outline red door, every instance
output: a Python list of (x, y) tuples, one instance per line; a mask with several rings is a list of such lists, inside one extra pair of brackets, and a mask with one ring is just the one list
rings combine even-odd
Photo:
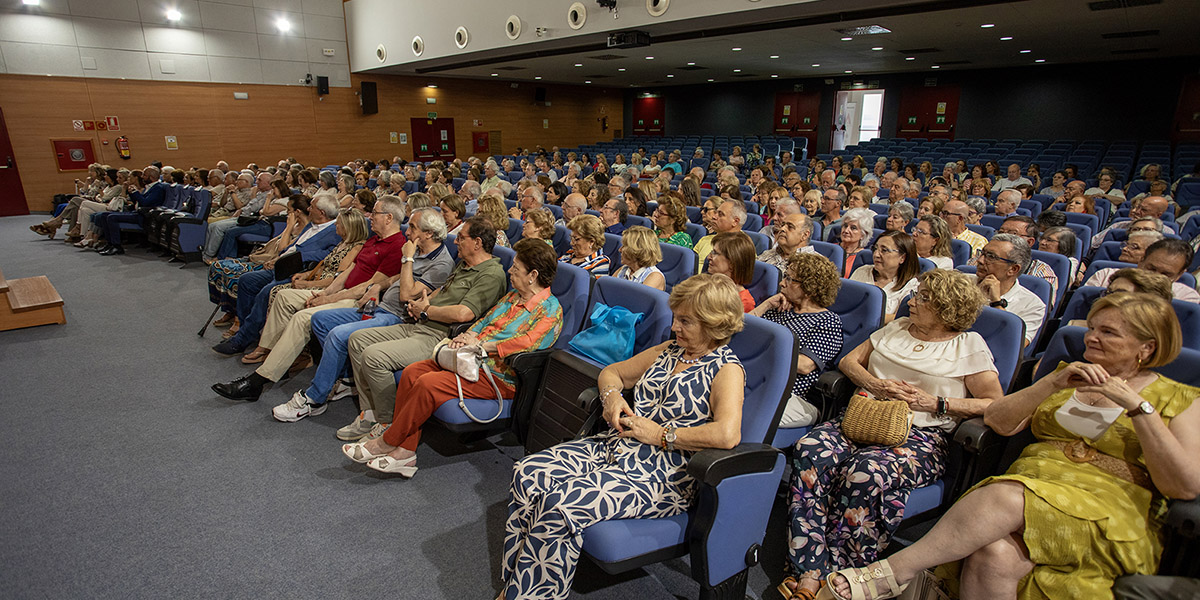
[(440, 159), (449, 161), (455, 157), (454, 128), (453, 118), (411, 118), (410, 122), (412, 131), (414, 155), (414, 160), (422, 162)]
[(634, 99), (632, 112), (633, 126), (632, 130), (635, 135), (663, 136), (665, 129), (665, 100), (660, 97), (642, 97)]
[(20, 178), (12, 145), (9, 138), (2, 111), (0, 109), (0, 216), (27, 215), (29, 211)]
[(954, 139), (954, 135), (960, 96), (960, 87), (956, 85), (940, 85), (929, 87), (915, 87), (905, 88), (901, 93), (897, 132), (900, 138)]
[(810, 152), (816, 151), (816, 131), (820, 106), (820, 92), (777, 92), (775, 103), (774, 132), (778, 135), (784, 135), (807, 138)]

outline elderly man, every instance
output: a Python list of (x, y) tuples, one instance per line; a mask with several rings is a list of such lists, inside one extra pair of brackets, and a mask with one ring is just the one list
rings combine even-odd
[(827, 190), (836, 186), (836, 173), (831, 169), (827, 169), (821, 173), (820, 182), (820, 186), (822, 190)]
[(767, 180), (765, 176), (765, 171), (758, 166), (750, 171), (749, 175), (746, 181), (746, 185), (751, 188), (752, 193), (756, 193), (760, 185)]
[(841, 218), (842, 210), (846, 202), (846, 193), (840, 188), (836, 187), (823, 191), (821, 200), (820, 221), (822, 228), (822, 241), (827, 241), (833, 226), (841, 222)]
[[(382, 424), (390, 423), (396, 396), (396, 381), (394, 372), (416, 362), (429, 358), (436, 343), (446, 337), (453, 324), (475, 321), (486, 313), (506, 292), (506, 275), (498, 259), (491, 255), (495, 242), (495, 231), (484, 217), (478, 216), (467, 220), (463, 230), (455, 239), (459, 260), (443, 286), (431, 296), (422, 291), (420, 296), (408, 302), (407, 313), (410, 319), (401, 324), (356, 331), (349, 336), (348, 351), (362, 413), (351, 423), (339, 430), (339, 437), (350, 437), (353, 433), (368, 429), (366, 421), (375, 421)], [(386, 427), (370, 427), (371, 434), (363, 437), (378, 437)]]
[[(284, 290), (272, 305), (272, 316), (294, 310), (281, 336), (273, 345), (262, 366), (254, 372), (227, 383), (213, 384), (212, 389), (220, 395), (233, 400), (257, 401), (267, 383), (279, 381), (304, 349), (311, 333), (311, 318), (319, 311), (341, 308), (356, 308), (361, 297), (377, 289), (378, 284), (399, 273), (404, 263), (403, 247), (408, 241), (400, 228), (404, 208), (397, 197), (385, 196), (377, 201), (371, 220), (371, 229), (376, 235), (368, 239), (354, 260), (352, 267), (341, 272), (328, 287), (314, 294), (301, 290)], [(212, 348), (220, 354), (233, 355), (240, 351), (239, 346), (226, 342)]]
[(864, 181), (864, 185), (870, 192), (869, 203), (873, 204), (878, 203), (886, 203), (881, 201), (878, 195), (880, 187), (880, 180), (876, 178), (874, 179), (868, 179)]
[(538, 157), (535, 162), (539, 175), (545, 175), (553, 182), (558, 180), (558, 174), (550, 166), (547, 160), (543, 157)]
[(971, 246), (973, 255), (978, 253), (987, 243), (987, 239), (966, 227), (971, 209), (965, 202), (958, 200), (949, 200), (944, 206), (939, 216), (946, 220), (948, 227), (955, 238), (966, 242)]
[(135, 205), (137, 210), (131, 211), (100, 213), (104, 216), (99, 221), (99, 225), (107, 239), (107, 246), (100, 251), (100, 255), (111, 256), (125, 253), (121, 241), (119, 224), (124, 222), (142, 225), (151, 209), (160, 206), (164, 203), (166, 191), (169, 185), (167, 180), (160, 180), (161, 171), (152, 165), (146, 167), (143, 171), (144, 178), (150, 182), (145, 189), (140, 191), (132, 184), (126, 185), (130, 199)]
[(946, 202), (950, 200), (950, 194), (949, 189), (944, 185), (938, 184), (931, 187), (929, 191), (929, 196), (938, 199), (943, 206)]
[(610, 198), (618, 198), (623, 197), (625, 191), (629, 184), (629, 181), (622, 175), (614, 175), (608, 181), (607, 186)]
[[(1093, 236), (1091, 243), (1092, 250), (1097, 249), (1104, 240), (1105, 236), (1111, 231), (1130, 228), (1132, 224), (1144, 217), (1153, 217), (1161, 220), (1161, 217), (1166, 210), (1169, 204), (1168, 200), (1161, 196), (1150, 196), (1143, 199), (1132, 207), (1129, 213), (1130, 220), (1116, 223), (1112, 225)], [(1172, 233), (1176, 233), (1173, 228), (1164, 223), (1163, 230)], [(1079, 183), (1074, 181), (1070, 183)]]
[(1106, 170), (1102, 170), (1098, 178), (1098, 186), (1087, 189), (1084, 194), (1095, 197), (1101, 197), (1108, 200), (1115, 206), (1119, 205), (1126, 200), (1124, 192), (1116, 186), (1116, 179), (1114, 174), (1110, 171)]
[[(287, 198), (282, 199), (282, 205), (274, 204), (268, 208), (267, 203), (270, 194), (272, 176), (265, 172), (259, 174), (256, 179), (256, 186), (253, 190), (253, 197), (240, 209), (232, 214), (233, 218), (208, 224), (206, 233), (205, 244), (202, 254), (202, 260), (207, 265), (211, 264), (217, 256), (228, 233), (238, 227), (238, 216), (253, 216), (277, 214), (287, 210)], [(236, 248), (236, 235), (233, 239)]]
[[(1033, 219), (1029, 217), (1019, 215), (1010, 217), (1003, 222), (997, 232), (1016, 236), (1022, 238), (1031, 249), (1035, 246), (1040, 233)], [(1043, 278), (1049, 282), (1052, 289), (1051, 296), (1056, 298), (1059, 281), (1057, 275), (1047, 263), (1039, 259), (1031, 257), (1028, 265), (1021, 273)], [(1001, 194), (1008, 193), (1012, 190), (1007, 190)]]
[(471, 180), (466, 180), (459, 189), (458, 194), (464, 203), (466, 214), (472, 214), (476, 211), (478, 200), (482, 193), (481, 186), (478, 182)]
[[(774, 200), (775, 210), (770, 216), (771, 221), (773, 222), (789, 214), (798, 213), (802, 211), (800, 206), (784, 187), (775, 187), (769, 194), (769, 198)], [(774, 236), (774, 225), (766, 225), (758, 231), (773, 240)]]
[(485, 164), (484, 171), (484, 178), (481, 184), (481, 189), (480, 194), (492, 188), (500, 186), (502, 180), (498, 177), (498, 166), (494, 160), (490, 160)]
[(903, 177), (898, 177), (893, 180), (889, 189), (888, 204), (892, 204), (903, 201), (908, 196), (909, 183), (907, 179)]
[(1005, 190), (1021, 184), (1033, 185), (1031, 181), (1021, 175), (1021, 165), (1013, 163), (1008, 166), (1005, 178), (998, 179), (992, 187), (991, 191), (996, 192)]
[(781, 154), (779, 165), (782, 169), (793, 168), (797, 166), (793, 159), (793, 153), (784, 149)]
[(537, 185), (528, 185), (521, 192), (519, 197), (518, 206), (511, 207), (508, 213), (510, 218), (523, 220), (525, 213), (531, 210), (543, 208), (544, 200), (544, 196), (542, 191)]
[(864, 176), (864, 183), (871, 181), (875, 181), (880, 183), (883, 189), (887, 189), (887, 186), (882, 185), (882, 180), (887, 168), (887, 162), (885, 158), (879, 157), (873, 167), (873, 171)]
[(995, 202), (995, 215), (1006, 218), (1017, 215), (1017, 208), (1022, 200), (1021, 192), (1014, 188), (1010, 188), (999, 193)]
[[(401, 249), (403, 256), (401, 270), (398, 274), (369, 286), (354, 308), (341, 308), (321, 311), (313, 315), (311, 321), (312, 336), (322, 348), (321, 358), (310, 386), (294, 394), (289, 401), (273, 408), (273, 415), (278, 421), (292, 422), (324, 412), (326, 399), (330, 395), (344, 370), (348, 354), (348, 338), (352, 333), (367, 328), (389, 326), (405, 322), (407, 303), (435, 291), (445, 283), (454, 266), (454, 261), (444, 243), (447, 233), (446, 224), (437, 211), (431, 208), (423, 208), (413, 212), (408, 230), (408, 240)], [(355, 441), (370, 432), (367, 421), (356, 419), (358, 427), (346, 432), (339, 431), (338, 437), (346, 441)], [(373, 315), (365, 315), (359, 311), (369, 301), (378, 301), (378, 306)], [(342, 385), (333, 399), (354, 395), (352, 386)], [(258, 372), (270, 379), (274, 372)], [(279, 360), (275, 368), (283, 366)]]
[(587, 199), (584, 195), (577, 193), (571, 193), (566, 196), (562, 204), (562, 217), (556, 221), (556, 225), (560, 225), (566, 227), (574, 217), (584, 214), (587, 209)]
[[(1200, 293), (1195, 289), (1178, 281), (1191, 263), (1195, 253), (1190, 244), (1183, 240), (1169, 239), (1162, 239), (1153, 243), (1146, 249), (1142, 258), (1136, 263), (1138, 268), (1164, 275), (1173, 282), (1172, 287), (1175, 299), (1196, 303), (1200, 303)], [(1107, 287), (1112, 275), (1119, 269), (1115, 268), (1104, 268), (1096, 271), (1083, 285), (1090, 286)], [(1131, 234), (1130, 239), (1133, 240), (1135, 236)]]
[(774, 239), (775, 245), (758, 256), (757, 260), (774, 265), (782, 271), (786, 271), (787, 262), (790, 256), (798, 252), (816, 252), (811, 243), (811, 236), (814, 228), (812, 220), (806, 215), (797, 211), (778, 216), (775, 221)]
[(983, 248), (979, 256), (976, 277), (977, 284), (990, 306), (1016, 314), (1025, 324), (1024, 346), (1036, 339), (1047, 312), (1047, 306), (1037, 295), (1018, 284), (1018, 276), (1026, 269), (1031, 258), (1030, 248), (1022, 237), (1008, 234), (997, 234)]
[(619, 236), (625, 231), (628, 214), (628, 206), (623, 200), (613, 198), (608, 200), (600, 210), (600, 218), (602, 223), (605, 227), (605, 232)]
[(698, 263), (698, 269), (703, 266), (713, 247), (713, 240), (717, 234), (724, 232), (735, 232), (740, 231), (747, 218), (747, 214), (743, 201), (726, 200), (715, 210), (714, 221), (715, 229), (713, 233), (700, 238), (692, 249), (697, 253)]

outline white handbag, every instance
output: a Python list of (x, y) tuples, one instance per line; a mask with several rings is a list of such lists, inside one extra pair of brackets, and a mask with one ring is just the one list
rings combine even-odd
[[(465, 414), (474, 422), (483, 424), (495, 421), (503, 411), (503, 400), (502, 395), (486, 362), (487, 354), (481, 345), (470, 345), (452, 349), (448, 346), (450, 339), (440, 341), (434, 350), (434, 359), (441, 368), (455, 373), (458, 390), (458, 404)], [(486, 419), (481, 419), (475, 416), (468, 408), (465, 402), (461, 382), (463, 378), (471, 382), (478, 382), (481, 369), (496, 395), (497, 411), (495, 415)]]

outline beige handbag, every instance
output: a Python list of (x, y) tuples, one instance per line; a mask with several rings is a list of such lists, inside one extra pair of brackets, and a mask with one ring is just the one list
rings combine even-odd
[(275, 237), (265, 243), (262, 247), (252, 251), (249, 255), (250, 260), (258, 264), (264, 264), (279, 257), (281, 250), (281, 237)]
[(842, 419), (841, 428), (846, 437), (861, 445), (877, 445), (890, 447), (900, 445), (906, 441), (912, 427), (913, 415), (907, 403), (899, 400), (877, 400), (860, 392), (852, 397)]
[[(448, 346), (450, 339), (444, 339), (434, 348), (433, 359), (441, 368), (455, 373), (456, 383), (458, 390), (458, 404), (465, 414), (474, 422), (483, 424), (495, 421), (503, 412), (504, 403), (502, 395), (486, 362), (487, 354), (481, 345), (471, 345), (453, 349)], [(486, 419), (477, 418), (468, 408), (465, 402), (461, 382), (463, 378), (471, 382), (478, 382), (481, 369), (488, 380), (496, 396), (497, 406), (496, 414)]]

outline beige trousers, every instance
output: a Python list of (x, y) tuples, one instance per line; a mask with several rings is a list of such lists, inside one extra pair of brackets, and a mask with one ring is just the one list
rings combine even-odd
[(375, 422), (390, 423), (393, 417), (397, 388), (394, 372), (414, 363), (430, 358), (437, 343), (445, 337), (441, 331), (423, 324), (399, 324), (390, 326), (364, 329), (352, 333), (348, 340), (349, 361), (352, 366), (361, 410), (374, 410)]
[[(293, 314), (281, 333), (271, 346), (271, 351), (264, 362), (256, 371), (259, 375), (276, 382), (280, 380), (304, 349), (311, 337), (311, 319), (313, 314), (325, 310), (341, 308), (353, 308), (357, 303), (353, 300), (344, 300), (316, 307), (305, 308), (300, 304), (301, 309)], [(307, 290), (282, 290), (280, 297), (285, 292), (307, 292)], [(263, 340), (265, 346), (266, 335), (264, 330)]]

